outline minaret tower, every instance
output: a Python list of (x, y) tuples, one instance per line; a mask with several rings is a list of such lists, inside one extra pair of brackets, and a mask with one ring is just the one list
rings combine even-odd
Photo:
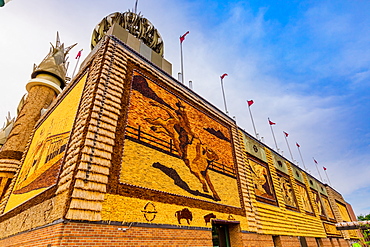
[(22, 107), (14, 124), (13, 128), (0, 152), (0, 200), (2, 199), (11, 181), (19, 167), (25, 149), (33, 129), (41, 116), (41, 111), (48, 108), (53, 101), (65, 86), (65, 81), (68, 64), (66, 55), (75, 45), (64, 48), (64, 44), (61, 44), (58, 33), (55, 46), (51, 44), (50, 52), (38, 66), (34, 65), (33, 72), (31, 76), (31, 80), (27, 83), (26, 87), (28, 95)]

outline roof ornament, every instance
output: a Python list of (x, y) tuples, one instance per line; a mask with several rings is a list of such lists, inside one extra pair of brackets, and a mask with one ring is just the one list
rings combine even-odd
[(10, 112), (8, 112), (8, 116), (6, 118), (6, 122), (4, 124), (3, 128), (0, 128), (0, 148), (1, 150), (1, 146), (5, 143), (8, 136), (9, 136), (10, 132), (13, 127), (13, 126), (15, 119), (16, 118), (11, 118)]
[(97, 44), (106, 34), (109, 29), (115, 24), (119, 25), (125, 29), (131, 34), (140, 40), (154, 51), (163, 57), (164, 49), (164, 44), (161, 36), (158, 31), (150, 21), (139, 14), (135, 13), (137, 10), (137, 0), (136, 2), (134, 12), (129, 10), (123, 13), (116, 12), (111, 14), (107, 16), (97, 25), (93, 31), (91, 42), (91, 49), (93, 49)]
[(14, 122), (15, 118), (11, 118), (10, 112), (8, 112), (8, 115), (6, 117), (6, 122), (4, 124), (3, 129), (4, 129), (10, 125), (10, 124)]
[(69, 63), (67, 62), (68, 58), (67, 55), (69, 52), (77, 43), (65, 48), (64, 47), (64, 43), (60, 43), (59, 33), (57, 32), (55, 47), (51, 42), (51, 47), (48, 54), (38, 66), (34, 63), (34, 68), (31, 77), (35, 79), (38, 74), (50, 74), (58, 78), (61, 83), (62, 89), (65, 85), (66, 75)]

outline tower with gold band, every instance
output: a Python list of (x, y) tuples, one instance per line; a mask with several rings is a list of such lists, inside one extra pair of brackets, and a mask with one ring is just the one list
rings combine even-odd
[(56, 44), (51, 46), (49, 53), (39, 65), (35, 65), (31, 76), (31, 80), (27, 83), (26, 87), (28, 94), (15, 122), (13, 128), (0, 152), (0, 199), (4, 197), (6, 191), (10, 184), (13, 177), (20, 165), (21, 160), (33, 129), (42, 114), (43, 109), (47, 109), (56, 97), (62, 90), (65, 86), (65, 82), (67, 67), (66, 56), (70, 50), (74, 45), (64, 48), (64, 44), (60, 43), (59, 35), (57, 34)]

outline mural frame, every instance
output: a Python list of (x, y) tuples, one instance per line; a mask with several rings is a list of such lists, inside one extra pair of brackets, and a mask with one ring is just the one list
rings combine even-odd
[[(254, 156), (247, 153), (248, 161), (250, 160), (251, 161), (266, 169), (265, 170), (266, 174), (262, 174), (267, 176), (263, 177), (266, 181), (262, 186), (267, 186), (266, 183), (267, 182), (271, 195), (272, 198), (263, 197), (256, 194), (256, 186), (257, 186), (254, 182), (254, 191), (256, 198), (257, 201), (277, 206), (279, 205), (276, 195), (275, 186), (273, 182), (272, 181), (271, 172), (268, 164), (260, 160)], [(250, 163), (250, 168), (253, 175), (253, 169), (251, 164)], [(267, 194), (269, 192), (265, 190)]]
[[(89, 69), (91, 64), (89, 64), (81, 73), (77, 74), (73, 81), (74, 82), (69, 83), (62, 93), (58, 96), (57, 101), (52, 104), (46, 113), (42, 116), (35, 126), (30, 140), (33, 141), (35, 136), (34, 136), (36, 132), (54, 111), (64, 100), (69, 94), (81, 81), (86, 76), (85, 80), (82, 87), (81, 94), (76, 110), (76, 114), (72, 122), (72, 126), (70, 131), (68, 131), (69, 135), (63, 151), (62, 156), (60, 159), (60, 163), (58, 174), (55, 181), (53, 185), (46, 187), (44, 191), (41, 192), (26, 200), (17, 206), (4, 213), (0, 217), (0, 221), (6, 220), (11, 218), (25, 211), (30, 208), (39, 204), (56, 196), (57, 186), (60, 180), (60, 176), (66, 156), (67, 150), (70, 146), (71, 138), (71, 133), (75, 128), (77, 115), (81, 106), (82, 98), (85, 92), (86, 86), (89, 80)], [(30, 151), (30, 143), (26, 149), (22, 158), (21, 163), (22, 165), (24, 163), (25, 159)], [(11, 193), (7, 199), (7, 204), (8, 204), (10, 196), (13, 192), (15, 188), (13, 186), (11, 189)], [(20, 174), (20, 170), (14, 178), (18, 181)], [(67, 132), (62, 133), (66, 134)]]
[[(335, 223), (338, 221), (335, 218), (334, 212), (330, 203), (329, 199), (325, 194), (324, 196), (321, 192), (320, 194), (323, 204), (324, 207), (327, 220), (331, 222)], [(330, 217), (328, 212), (327, 211), (327, 207), (324, 205), (326, 205), (324, 202), (325, 200), (328, 204), (327, 205), (328, 205), (330, 210), (331, 210), (331, 214), (333, 215), (333, 218)]]
[[(307, 198), (306, 198), (312, 211), (312, 212), (307, 210), (304, 208), (303, 207), (304, 212), (308, 215), (315, 216), (314, 208), (313, 207), (312, 203), (310, 199), (309, 192), (310, 192), (307, 188), (307, 186), (296, 179), (295, 181), (296, 181), (297, 188), (301, 187), (305, 192), (307, 196)], [(303, 204), (304, 199), (303, 199), (301, 194), (299, 194), (299, 198), (300, 196)]]
[[(278, 178), (282, 177), (287, 178), (292, 190), (293, 199), (296, 205), (297, 206), (293, 206), (285, 203), (285, 199), (284, 201), (284, 204), (286, 208), (290, 210), (299, 212), (299, 210), (297, 198), (295, 194), (293, 184), (290, 177), (286, 174), (280, 171), (277, 171), (277, 176)], [(281, 187), (281, 184), (279, 180), (279, 184)], [(282, 195), (284, 195), (284, 192), (282, 191)], [(280, 187), (281, 190), (283, 190), (284, 189)]]
[[(127, 137), (128, 112), (129, 114), (130, 97), (134, 73), (138, 73), (147, 79), (161, 87), (168, 88), (170, 91), (175, 89), (167, 85), (165, 81), (160, 77), (147, 69), (143, 69), (138, 63), (129, 59), (127, 63), (126, 77), (123, 82), (125, 88), (130, 88), (130, 90), (125, 90), (121, 100), (122, 100), (122, 105), (128, 106), (122, 108), (119, 116), (117, 120), (117, 125), (115, 143), (113, 150), (111, 171), (108, 178), (107, 193), (127, 197), (144, 199), (149, 201), (174, 204), (202, 209), (215, 211), (244, 216), (246, 215), (244, 208), (244, 203), (241, 191), (236, 162), (235, 150), (232, 148), (232, 156), (235, 172), (235, 176), (239, 198), (240, 207), (231, 206), (209, 201), (188, 197), (166, 192), (120, 182), (121, 167), (125, 145), (125, 138)], [(194, 104), (184, 92), (180, 91), (174, 91), (173, 94), (180, 98), (185, 99), (192, 104)], [(207, 112), (212, 115), (209, 111), (200, 104), (196, 104), (196, 107), (201, 111)], [(229, 126), (231, 132), (231, 125), (219, 119), (216, 121), (221, 121), (225, 126)], [(233, 137), (231, 133), (231, 145), (234, 147)]]
[[(314, 201), (318, 208), (319, 215), (321, 219), (326, 219), (327, 217), (325, 209), (325, 206), (324, 206), (321, 198), (319, 193), (315, 190), (311, 188), (311, 191), (314, 196)], [(320, 208), (318, 207), (321, 207), (321, 212), (322, 212), (320, 215)], [(318, 204), (317, 200), (319, 200), (320, 204)]]

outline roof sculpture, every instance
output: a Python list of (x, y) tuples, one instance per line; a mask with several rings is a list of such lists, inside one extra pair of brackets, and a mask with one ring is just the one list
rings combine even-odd
[(140, 15), (130, 11), (122, 13), (116, 12), (111, 14), (107, 16), (97, 25), (93, 31), (91, 42), (91, 48), (93, 49), (100, 40), (104, 37), (111, 26), (117, 24), (126, 29), (129, 33), (133, 35), (140, 40), (154, 51), (163, 57), (164, 49), (164, 44), (161, 36), (158, 31), (153, 25), (150, 21)]
[(13, 126), (15, 119), (13, 118), (11, 118), (10, 114), (8, 111), (8, 116), (6, 118), (6, 122), (4, 124), (3, 128), (0, 129), (0, 147), (4, 144)]
[(57, 77), (61, 84), (62, 89), (65, 85), (66, 74), (68, 66), (67, 60), (68, 60), (67, 54), (76, 44), (72, 45), (68, 47), (64, 48), (64, 43), (60, 42), (59, 34), (57, 32), (57, 37), (55, 47), (52, 43), (49, 53), (47, 55), (39, 65), (34, 64), (34, 68), (31, 77), (35, 79), (38, 74), (50, 74)]

